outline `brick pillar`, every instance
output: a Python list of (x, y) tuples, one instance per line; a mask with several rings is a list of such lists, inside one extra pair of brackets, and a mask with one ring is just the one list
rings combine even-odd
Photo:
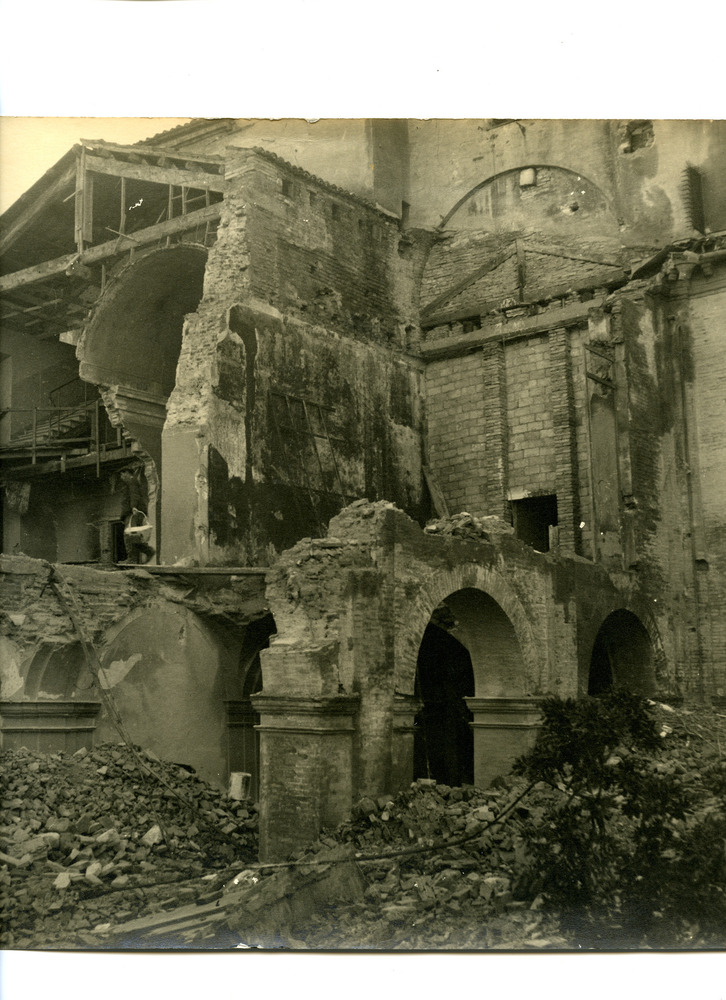
[(486, 511), (487, 515), (497, 515), (509, 521), (509, 511), (507, 499), (508, 483), (507, 418), (506, 380), (504, 346), (499, 342), (491, 342), (484, 345), (482, 352), (482, 379), (486, 469), (485, 473)]
[(251, 698), (253, 707), (260, 713), (260, 861), (282, 860), (301, 847), (316, 840), (322, 828), (334, 828), (349, 817), (352, 805), (353, 737), (358, 698), (342, 696), (325, 698), (270, 696), (262, 694)]
[(486, 789), (496, 777), (507, 773), (515, 759), (526, 751), (533, 745), (540, 727), (540, 712), (538, 700), (531, 698), (488, 698), (470, 697), (464, 699), (474, 718), (471, 724), (474, 736), (474, 784)]
[(574, 391), (567, 333), (565, 329), (561, 328), (549, 332), (550, 382), (552, 405), (552, 415), (555, 434), (554, 443), (557, 492), (557, 499), (560, 547), (576, 553), (579, 534), (580, 512), (579, 508), (576, 427)]

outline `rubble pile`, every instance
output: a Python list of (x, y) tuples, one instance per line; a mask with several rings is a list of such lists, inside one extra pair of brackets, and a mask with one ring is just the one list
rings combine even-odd
[[(496, 820), (525, 787), (513, 780), (501, 781), (498, 788), (452, 787), (422, 778), (394, 798), (362, 799), (355, 808), (356, 819), (321, 839), (310, 856), (326, 857), (338, 844), (352, 845), (367, 882), (363, 900), (344, 906), (329, 907), (314, 916), (302, 937), (305, 947), (318, 949), (343, 948), (416, 950), (445, 949), (548, 949), (568, 947), (553, 915), (544, 913), (542, 899), (514, 899), (515, 870), (523, 854), (520, 831), (546, 790), (534, 791), (498, 824)], [(377, 854), (391, 854), (374, 860), (366, 860)]]
[(125, 745), (105, 744), (92, 750), (81, 749), (72, 755), (35, 753), (23, 748), (0, 754), (0, 881), (2, 891), (0, 946), (17, 948), (98, 947), (109, 925), (186, 901), (203, 901), (230, 873), (257, 858), (257, 811), (250, 803), (233, 801), (194, 775), (188, 767), (160, 761), (153, 753), (137, 749), (138, 756), (152, 769), (153, 776), (146, 772), (135, 753)]
[[(334, 950), (561, 950), (581, 947), (572, 933), (563, 930), (558, 913), (521, 878), (528, 863), (525, 832), (540, 828), (545, 838), (548, 807), (560, 801), (557, 790), (541, 783), (532, 787), (510, 774), (485, 790), (472, 786), (452, 787), (422, 778), (395, 796), (365, 797), (356, 803), (350, 820), (281, 864), (257, 863), (257, 810), (248, 803), (232, 802), (179, 765), (160, 762), (149, 752), (137, 751), (164, 781), (147, 776), (134, 753), (125, 746), (107, 745), (71, 755), (7, 751), (0, 758), (4, 797), (0, 802), (0, 883), (4, 889), (2, 946), (21, 948), (268, 948)], [(722, 803), (726, 717), (714, 711), (686, 711), (660, 705), (653, 707), (663, 745), (651, 758), (650, 769), (684, 784), (707, 812)]]
[(461, 512), (446, 518), (435, 519), (428, 522), (424, 529), (425, 533), (469, 539), (490, 541), (497, 536), (514, 534), (514, 528), (500, 517), (493, 515), (478, 517), (467, 512)]

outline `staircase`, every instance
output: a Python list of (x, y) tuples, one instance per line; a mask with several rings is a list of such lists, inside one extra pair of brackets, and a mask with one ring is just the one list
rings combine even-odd
[[(37, 462), (60, 459), (64, 466), (67, 458), (96, 455), (98, 465), (107, 452), (127, 448), (120, 429), (112, 427), (100, 397), (87, 398), (90, 387), (79, 379), (74, 379), (49, 394), (53, 405), (42, 407), (14, 407), (2, 412), (0, 419), (16, 415), (22, 423), (22, 428), (17, 434), (11, 434), (10, 440), (0, 446), (0, 457), (6, 462), (13, 460), (31, 461), (34, 466)], [(66, 405), (60, 404), (61, 390), (65, 390)], [(31, 417), (31, 427), (26, 426), (29, 413)], [(67, 401), (75, 395), (74, 402)]]

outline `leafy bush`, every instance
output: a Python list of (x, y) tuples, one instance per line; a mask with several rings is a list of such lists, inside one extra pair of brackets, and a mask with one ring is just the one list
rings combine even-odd
[(514, 889), (520, 894), (539, 893), (560, 912), (563, 926), (585, 947), (643, 947), (722, 946), (726, 936), (726, 820), (723, 770), (718, 766), (707, 781), (694, 780), (662, 753), (663, 740), (650, 702), (620, 690), (601, 697), (578, 700), (551, 698), (542, 703), (543, 726), (535, 747), (518, 761), (514, 769), (532, 782), (543, 782), (558, 793), (542, 797), (545, 804), (539, 819), (522, 831), (528, 860)]

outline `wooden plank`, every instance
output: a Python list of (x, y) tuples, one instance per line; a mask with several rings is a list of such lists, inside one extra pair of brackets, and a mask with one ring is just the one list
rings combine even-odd
[(192, 171), (169, 166), (161, 167), (145, 164), (137, 164), (115, 159), (104, 159), (86, 154), (86, 170), (102, 174), (162, 184), (189, 187), (202, 190), (208, 189), (223, 193), (225, 187), (225, 179), (218, 174), (199, 170)]
[(80, 258), (76, 252), (0, 277), (0, 293), (50, 278), (63, 273), (79, 259), (85, 265), (97, 263), (125, 252), (132, 246), (140, 246), (153, 243), (165, 237), (190, 230), (209, 221), (213, 221), (221, 218), (222, 202), (205, 208), (200, 209), (184, 217), (179, 217), (135, 232), (131, 237), (121, 236), (117, 239), (86, 249)]
[(4, 233), (0, 239), (0, 255), (4, 255), (28, 226), (32, 224), (38, 216), (55, 202), (69, 187), (75, 176), (76, 171), (75, 164), (66, 170), (53, 184), (49, 189), (36, 199)]
[(440, 517), (448, 518), (450, 514), (447, 502), (441, 489), (437, 479), (429, 467), (423, 467), (422, 471), (433, 503), (436, 514)]
[(9, 292), (16, 288), (37, 282), (46, 280), (64, 273), (79, 257), (77, 251), (33, 266), (0, 277), (0, 292)]
[(187, 152), (182, 153), (154, 146), (128, 146), (102, 141), (81, 139), (81, 143), (89, 152), (116, 153), (131, 157), (138, 162), (144, 160), (170, 160), (182, 162), (191, 162), (204, 166), (223, 168), (224, 157), (217, 154), (210, 154), (206, 156), (200, 156)]

